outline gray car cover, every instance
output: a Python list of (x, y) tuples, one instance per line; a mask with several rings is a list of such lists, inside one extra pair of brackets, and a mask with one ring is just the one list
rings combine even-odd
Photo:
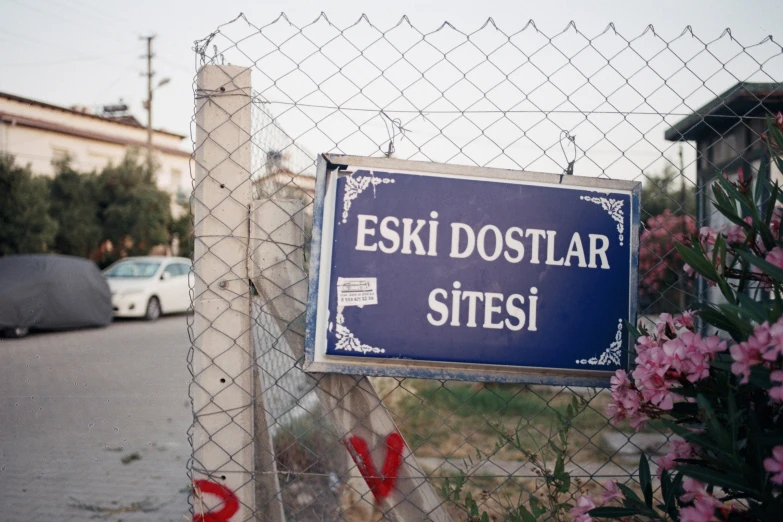
[(112, 321), (111, 294), (107, 283), (94, 263), (82, 258), (59, 255), (15, 255), (0, 258), (0, 329), (22, 327), (38, 329), (62, 329), (92, 326), (105, 326)]

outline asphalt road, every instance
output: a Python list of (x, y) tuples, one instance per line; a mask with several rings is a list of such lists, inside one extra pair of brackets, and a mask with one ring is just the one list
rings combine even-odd
[(21, 340), (0, 339), (0, 521), (78, 521), (82, 520), (145, 521), (188, 520), (186, 463), (191, 451), (185, 434), (192, 418), (187, 391), (189, 376), (186, 365), (188, 342), (185, 316), (164, 317), (155, 323), (136, 321), (118, 321), (106, 328), (31, 335)]

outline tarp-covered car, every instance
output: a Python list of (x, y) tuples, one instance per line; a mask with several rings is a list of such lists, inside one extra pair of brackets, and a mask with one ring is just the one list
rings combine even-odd
[(40, 330), (55, 330), (108, 325), (112, 320), (112, 310), (110, 290), (98, 267), (91, 261), (77, 257), (58, 255), (14, 255), (0, 258), (0, 330), (5, 336), (21, 337), (31, 329)]

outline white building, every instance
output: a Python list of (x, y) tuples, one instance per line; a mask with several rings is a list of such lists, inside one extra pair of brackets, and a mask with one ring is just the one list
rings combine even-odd
[[(137, 148), (145, 155), (147, 140), (147, 129), (133, 117), (128, 115), (111, 117), (94, 114), (87, 108), (66, 108), (0, 92), (0, 152), (15, 155), (18, 164), (29, 164), (33, 173), (38, 175), (53, 176), (55, 172), (52, 162), (67, 156), (71, 158), (71, 164), (76, 170), (89, 172), (101, 169), (109, 163), (119, 164), (129, 149)], [(157, 166), (156, 181), (159, 188), (173, 195), (173, 204), (177, 196), (182, 197), (191, 193), (191, 185), (189, 167), (191, 153), (185, 149), (185, 136), (161, 130), (153, 130), (154, 161)]]

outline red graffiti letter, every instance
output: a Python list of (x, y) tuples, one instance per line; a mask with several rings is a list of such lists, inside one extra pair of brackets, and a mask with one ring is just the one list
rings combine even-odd
[[(233, 515), (237, 513), (239, 509), (239, 503), (235, 493), (225, 486), (205, 480), (201, 479), (195, 481), (196, 495), (209, 494), (216, 496), (222, 500), (222, 508), (218, 511), (195, 514), (192, 522), (228, 522)], [(197, 511), (200, 506), (196, 506)]]
[(366, 481), (377, 502), (380, 504), (383, 499), (389, 496), (394, 489), (398, 474), (398, 470), (402, 463), (402, 451), (404, 447), (404, 441), (399, 433), (393, 432), (386, 437), (387, 452), (380, 476), (375, 467), (366, 441), (359, 436), (351, 436), (346, 444), (356, 464)]

